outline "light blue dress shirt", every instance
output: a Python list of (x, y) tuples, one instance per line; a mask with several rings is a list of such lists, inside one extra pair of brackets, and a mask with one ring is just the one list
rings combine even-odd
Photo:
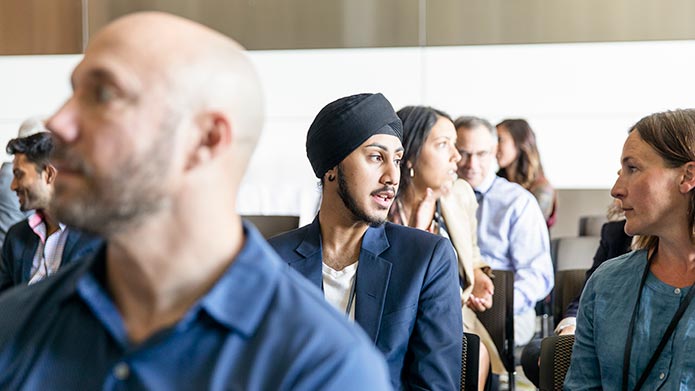
[(491, 173), (475, 190), (479, 205), (477, 212), (478, 226), (478, 244), (483, 258), (493, 269), (513, 271), (515, 276), (514, 287), (514, 314), (521, 314), (533, 308), (536, 302), (546, 297), (554, 286), (554, 275), (550, 252), (548, 229), (540, 208), (532, 194), (519, 185), (508, 181)]
[(0, 389), (5, 390), (362, 390), (391, 390), (384, 359), (363, 332), (326, 303), (319, 290), (281, 262), (277, 256), (252, 226), (244, 224), (245, 243), (234, 262), (213, 287), (174, 325), (135, 345), (129, 341), (123, 320), (105, 286), (105, 247), (92, 259), (74, 264), (51, 277), (34, 285), (9, 291), (0, 298)]
[[(613, 259), (602, 264), (588, 281), (581, 297), (571, 364), (565, 383), (565, 390), (621, 390), (623, 357), (629, 325), (637, 298), (642, 275), (647, 262), (647, 251), (639, 250)], [(645, 284), (635, 324), (628, 382), (628, 389), (632, 390), (664, 334), (680, 303), (687, 294), (689, 288), (680, 289), (663, 283), (650, 273)], [(641, 390), (695, 390), (695, 303), (691, 303), (664, 349)]]

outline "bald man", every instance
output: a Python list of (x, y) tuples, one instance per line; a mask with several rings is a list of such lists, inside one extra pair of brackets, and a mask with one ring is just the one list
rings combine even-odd
[(319, 291), (285, 267), (253, 227), (243, 222), (235, 211), (237, 189), (259, 135), (263, 114), (261, 90), (255, 70), (240, 46), (223, 36), (193, 22), (166, 14), (148, 13), (125, 16), (97, 32), (72, 76), (73, 95), (46, 124), (56, 137), (55, 164), (60, 173), (53, 199), (61, 221), (104, 236), (108, 243), (90, 260), (68, 268), (46, 282), (7, 293), (0, 303), (0, 389), (126, 389), (301, 390), (390, 389), (384, 361), (359, 329), (351, 325), (325, 303)]

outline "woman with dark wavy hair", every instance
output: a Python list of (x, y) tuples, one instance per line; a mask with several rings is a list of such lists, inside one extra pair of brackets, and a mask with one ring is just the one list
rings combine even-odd
[(396, 223), (417, 228), (448, 237), (456, 250), (461, 280), (465, 282), (461, 293), (464, 327), (466, 331), (479, 335), (481, 339), (480, 388), (484, 387), (491, 361), (494, 373), (502, 373), (504, 369), (492, 339), (477, 318), (476, 313), (491, 308), (494, 286), (489, 276), (490, 270), (481, 257), (477, 242), (476, 198), (471, 187), (466, 181), (457, 179), (457, 162), (462, 158), (455, 147), (457, 134), (451, 118), (445, 113), (430, 107), (420, 106), (407, 106), (397, 113), (403, 124), (403, 136), (404, 154), (402, 160), (400, 184), (398, 194), (389, 213), (389, 220)]
[(537, 147), (535, 134), (526, 120), (522, 119), (506, 119), (496, 126), (499, 139), (497, 157), (500, 168), (498, 175), (508, 180), (519, 184), (532, 193), (537, 200), (549, 228), (555, 223), (556, 202), (556, 195), (553, 188), (545, 176), (539, 153)]
[(620, 200), (626, 218), (625, 233), (641, 236), (633, 246), (636, 250), (605, 263), (588, 280), (581, 296), (571, 363), (565, 386), (569, 390), (605, 389), (610, 390), (695, 390), (695, 304), (691, 302), (695, 291), (695, 110), (676, 110), (647, 116), (632, 127), (622, 150), (621, 167), (610, 195)]

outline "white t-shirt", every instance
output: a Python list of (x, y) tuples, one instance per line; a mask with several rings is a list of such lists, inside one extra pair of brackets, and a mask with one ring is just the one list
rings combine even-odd
[[(323, 288), (325, 299), (333, 306), (341, 312), (345, 313), (349, 302), (351, 289), (355, 281), (358, 262), (356, 262), (338, 271), (323, 263), (322, 267), (323, 283)], [(354, 321), (354, 313), (356, 305), (356, 299), (353, 298), (353, 301), (348, 318)]]

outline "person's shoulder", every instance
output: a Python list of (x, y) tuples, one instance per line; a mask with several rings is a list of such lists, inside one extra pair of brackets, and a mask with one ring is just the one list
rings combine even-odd
[(327, 303), (321, 291), (308, 280), (291, 268), (278, 268), (279, 274), (271, 306), (267, 310), (269, 324), (280, 322), (290, 345), (312, 351), (319, 355), (334, 354), (342, 354), (346, 351), (356, 348), (366, 348), (371, 353), (369, 348), (372, 344), (362, 329), (349, 323), (344, 315), (336, 310)]
[(305, 225), (305, 226), (294, 229), (274, 236), (268, 239), (268, 243), (269, 243), (274, 247), (283, 245), (289, 243), (295, 242), (303, 239), (309, 229), (310, 225)]
[(628, 236), (624, 231), (626, 220), (622, 218), (622, 220), (613, 221), (609, 221), (603, 224), (601, 230), (601, 235), (610, 237), (623, 236)]
[(529, 189), (530, 192), (535, 195), (546, 194), (552, 194), (556, 193), (553, 187), (550, 183), (545, 177), (541, 176), (535, 181), (531, 185)]
[(28, 218), (26, 218), (18, 222), (17, 222), (10, 227), (7, 232), (7, 237), (19, 237), (24, 236), (31, 233), (31, 229), (29, 225)]
[[(267, 240), (274, 251), (286, 262), (290, 262), (297, 258), (301, 258), (301, 256), (295, 251), (299, 245), (304, 241), (308, 233), (310, 225), (307, 225), (275, 236)], [(317, 244), (316, 248), (320, 250), (320, 246)], [(317, 242), (320, 240), (316, 237)]]
[(21, 332), (31, 323), (40, 322), (51, 312), (57, 308), (60, 301), (75, 291), (77, 281), (91, 263), (86, 262), (82, 263), (74, 263), (67, 265), (50, 277), (31, 285), (21, 285), (15, 286), (0, 294), (0, 317), (0, 346), (11, 340), (18, 338), (31, 338), (31, 336), (22, 336)]
[(498, 176), (495, 180), (490, 190), (491, 191), (499, 195), (504, 195), (506, 199), (516, 203), (521, 202), (527, 202), (530, 200), (535, 200), (533, 194), (520, 185)]
[(607, 279), (614, 279), (616, 275), (620, 274), (621, 276), (632, 275), (639, 275), (644, 268), (647, 260), (646, 250), (635, 250), (603, 262), (593, 274), (590, 278), (594, 280), (594, 284), (600, 283)]
[[(510, 213), (517, 218), (521, 218), (521, 216), (535, 216), (544, 221), (539, 205), (534, 195), (529, 191), (517, 183), (511, 182), (506, 179), (501, 177), (497, 177), (491, 189), (494, 193), (499, 204), (497, 206), (506, 213)], [(533, 208), (538, 213), (526, 213), (529, 208)]]
[(446, 239), (441, 236), (430, 233), (430, 232), (389, 222), (385, 222), (384, 225), (384, 229), (389, 242), (393, 244), (395, 242), (399, 244), (404, 243), (415, 245), (427, 243), (435, 244), (438, 242)]

